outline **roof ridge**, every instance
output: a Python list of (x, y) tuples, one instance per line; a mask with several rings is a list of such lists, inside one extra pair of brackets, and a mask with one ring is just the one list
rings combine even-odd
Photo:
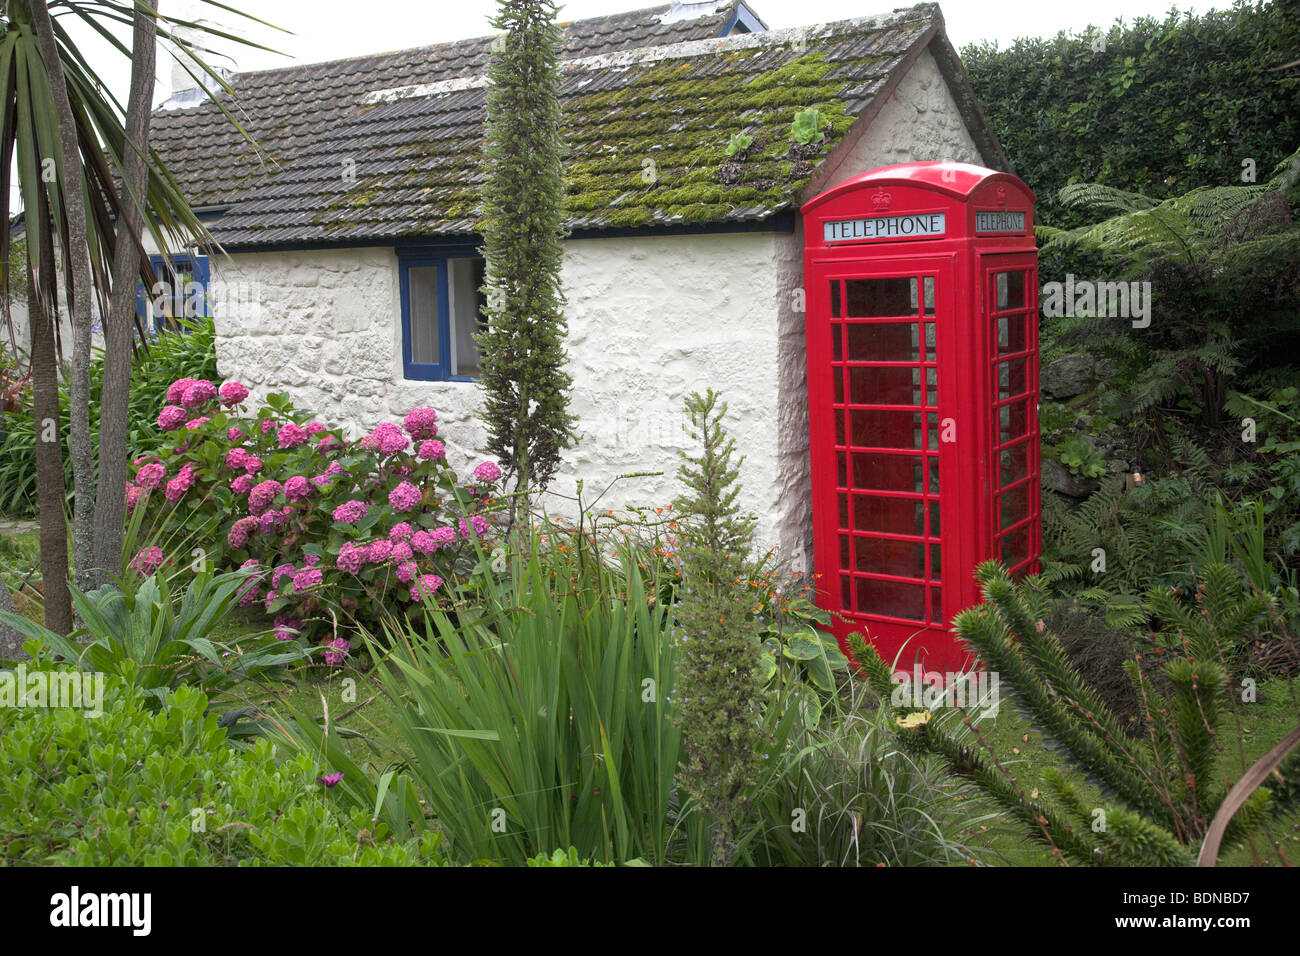
[[(414, 53), (418, 51), (432, 51), (464, 44), (487, 44), (502, 34), (498, 32), (489, 34), (389, 50), (310, 62), (297, 62), (283, 66), (235, 72), (228, 78), (232, 86), (237, 79), (277, 73), (285, 71), (322, 67), (370, 59), (380, 59)], [(667, 12), (671, 7), (671, 2), (577, 20), (561, 21), (555, 25), (563, 32), (575, 26), (637, 15), (650, 16), (657, 11)], [(744, 0), (725, 0), (726, 7), (738, 6)], [(714, 15), (720, 14), (724, 4), (720, 4)]]
[[(937, 3), (929, 2), (895, 10), (891, 13), (859, 17), (804, 26), (685, 41), (650, 47), (634, 48), (562, 61), (560, 69), (571, 72), (605, 69), (624, 69), (652, 62), (760, 47), (782, 47), (818, 39), (861, 31), (874, 31), (911, 22), (942, 20)], [(475, 89), (487, 85), (486, 74), (478, 73), (420, 84), (413, 84), (366, 92), (360, 101), (366, 105)]]

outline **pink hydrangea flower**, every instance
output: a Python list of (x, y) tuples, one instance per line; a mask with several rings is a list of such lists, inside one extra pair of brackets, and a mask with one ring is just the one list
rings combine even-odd
[(381, 423), (369, 434), (359, 441), (359, 446), (365, 450), (378, 451), (385, 456), (391, 455), (406, 448), (411, 442), (398, 426), (392, 423)]
[(449, 526), (442, 526), (430, 531), (420, 531), (415, 533), (411, 540), (412, 547), (419, 552), (427, 555), (446, 547), (453, 545), (457, 539), (457, 534), (455, 529)]
[(231, 407), (241, 404), (249, 396), (249, 389), (239, 381), (232, 380), (224, 383), (218, 391), (223, 405)]
[(210, 418), (206, 417), (198, 417), (187, 422), (185, 426), (188, 430), (197, 430), (210, 421)]
[(432, 596), (444, 581), (437, 574), (426, 574), (418, 577), (409, 590), (412, 601), (420, 601), (423, 596)]
[(242, 440), (245, 434), (242, 429), (233, 426), (227, 429), (227, 437), (229, 441), (234, 442)]
[(333, 482), (333, 476), (326, 474), (311, 477), (311, 483), (320, 488), (324, 488)]
[(418, 567), (415, 561), (411, 560), (407, 560), (399, 563), (396, 570), (396, 576), (400, 582), (409, 584), (411, 582), (418, 571)]
[(162, 464), (154, 462), (144, 465), (139, 470), (136, 476), (136, 480), (140, 487), (147, 490), (154, 490), (160, 485), (166, 474), (166, 469)]
[(341, 570), (354, 575), (358, 573), (366, 562), (367, 548), (354, 542), (345, 542), (341, 548), (336, 560), (336, 566)]
[(230, 547), (237, 550), (245, 547), (248, 542), (250, 535), (260, 529), (260, 523), (258, 517), (246, 516), (235, 521), (228, 533), (227, 540)]
[(260, 516), (269, 507), (272, 502), (282, 491), (282, 485), (276, 480), (266, 480), (256, 485), (251, 491), (249, 497), (249, 509), (251, 514)]
[(468, 520), (461, 518), (458, 524), (460, 536), (466, 539), (473, 537), (480, 538), (486, 534), (489, 528), (489, 524), (486, 518), (481, 515), (473, 515)]
[(331, 448), (338, 446), (339, 442), (336, 436), (332, 434), (324, 434), (318, 441), (318, 451), (323, 452)]
[(236, 447), (229, 450), (226, 454), (224, 461), (225, 467), (232, 470), (244, 469), (250, 457), (249, 453), (243, 447)]
[[(248, 582), (241, 586), (238, 592), (238, 607), (249, 607), (257, 603), (261, 599), (260, 586), (263, 575), (261, 573), (254, 575), (250, 575)], [(253, 569), (261, 570), (258, 561), (250, 558), (242, 563), (239, 570), (246, 571)]]
[(309, 553), (304, 556), (303, 563), (306, 567), (315, 567), (320, 563), (321, 559), (319, 555)]
[(288, 577), (291, 579), (297, 573), (297, 568), (292, 564), (285, 564), (275, 568), (272, 572), (271, 577), (271, 589), (278, 589), (283, 578)]
[(300, 634), (303, 623), (302, 619), (286, 614), (280, 614), (274, 618), (274, 635), (277, 641), (290, 641), (294, 639)]
[(288, 512), (279, 510), (273, 508), (264, 512), (260, 517), (260, 529), (263, 534), (270, 535), (282, 529), (287, 522)]
[(184, 390), (180, 404), (189, 409), (197, 408), (216, 398), (218, 394), (216, 387), (209, 380), (195, 380)]
[(325, 426), (319, 422), (313, 420), (302, 427), (304, 432), (309, 436), (313, 436), (325, 430)]
[(262, 419), (260, 425), (260, 430), (262, 434), (266, 434), (277, 427), (274, 420), (268, 418), (266, 419)]
[(422, 460), (431, 461), (437, 461), (445, 459), (446, 455), (445, 445), (441, 441), (435, 440), (425, 440), (420, 442), (416, 452), (418, 458)]
[(185, 392), (191, 385), (195, 384), (196, 380), (191, 378), (182, 378), (173, 382), (168, 388), (166, 395), (166, 401), (173, 404), (182, 402)]
[(132, 463), (134, 466), (138, 467), (147, 462), (156, 462), (160, 460), (156, 456), (149, 454), (145, 454), (134, 459)]
[(299, 593), (322, 583), (323, 577), (322, 570), (315, 568), (308, 568), (298, 571), (293, 577), (292, 582), (295, 593)]
[(393, 544), (392, 543), (391, 558), (394, 562), (402, 562), (411, 560), (413, 557), (413, 550), (411, 545), (405, 540), (400, 540)]
[[(324, 651), (324, 658), (327, 665), (336, 666), (343, 663), (350, 649), (350, 644), (348, 640), (340, 637), (326, 642), (322, 645)], [(332, 782), (326, 786), (333, 786)]]
[(290, 422), (280, 427), (277, 433), (277, 441), (280, 448), (294, 448), (308, 441), (308, 434), (297, 424)]
[(386, 562), (391, 556), (393, 550), (393, 546), (392, 542), (386, 539), (380, 539), (369, 544), (367, 548), (367, 559), (369, 563), (378, 564)]
[(138, 552), (131, 562), (129, 566), (144, 578), (152, 574), (163, 564), (164, 556), (163, 550), (155, 545)]
[(410, 524), (406, 522), (401, 522), (396, 524), (390, 529), (389, 536), (390, 540), (396, 542), (403, 539), (409, 538), (415, 531)]
[(184, 408), (174, 405), (166, 405), (159, 414), (157, 420), (158, 427), (164, 431), (172, 431), (182, 426), (188, 418), (188, 413)]
[(494, 482), (501, 477), (502, 473), (500, 468), (495, 462), (489, 461), (485, 461), (477, 466), (474, 471), (474, 476), (477, 481), (488, 483)]
[(176, 477), (166, 483), (164, 494), (167, 501), (174, 504), (179, 501), (194, 484), (194, 477), (193, 466), (188, 463), (181, 468)]
[(396, 486), (389, 494), (389, 503), (396, 512), (404, 512), (411, 511), (422, 503), (423, 499), (422, 493), (416, 486), (409, 482), (403, 481)]
[(125, 504), (128, 515), (133, 512), (143, 491), (141, 488), (128, 481), (125, 486)]
[(353, 499), (345, 502), (336, 507), (333, 513), (333, 521), (342, 523), (354, 524), (366, 516), (368, 509), (365, 502)]
[(247, 474), (242, 474), (232, 481), (230, 486), (233, 491), (238, 494), (247, 494), (253, 486), (254, 482), (254, 478)]
[(299, 475), (291, 477), (284, 483), (284, 492), (286, 499), (291, 502), (298, 502), (306, 500), (310, 496), (312, 488), (308, 478)]
[(430, 408), (414, 408), (404, 419), (403, 426), (413, 439), (419, 440), (436, 437), (437, 432), (436, 420), (437, 416), (436, 411)]
[(261, 470), (263, 463), (262, 459), (254, 455), (249, 455), (244, 464), (245, 471), (250, 474), (254, 474)]

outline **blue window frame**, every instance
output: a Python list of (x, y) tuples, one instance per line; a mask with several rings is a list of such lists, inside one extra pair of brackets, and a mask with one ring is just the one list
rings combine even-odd
[(474, 381), (479, 373), (478, 349), (473, 337), (479, 330), (482, 312), (483, 261), (471, 247), (451, 249), (423, 250), (398, 250), (398, 257), (404, 378), (414, 380)]
[(162, 256), (151, 256), (150, 260), (159, 284), (152, 290), (145, 291), (142, 283), (137, 293), (137, 314), (156, 330), (184, 331), (178, 320), (211, 317), (210, 276), (209, 258), (205, 256), (183, 254), (171, 256), (169, 260)]

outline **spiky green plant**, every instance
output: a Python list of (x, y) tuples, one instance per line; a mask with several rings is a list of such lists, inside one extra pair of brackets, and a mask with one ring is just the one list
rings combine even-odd
[(497, 456), (527, 509), (527, 492), (545, 488), (573, 437), (573, 418), (567, 409), (572, 382), (564, 346), (566, 328), (561, 280), (564, 186), (563, 182), (557, 8), (551, 0), (502, 0), (494, 26), (505, 32), (494, 45), (488, 64), (487, 121), (481, 196), (487, 327), (477, 338), (482, 357), (480, 386), (484, 397), (483, 419), (488, 431), (488, 449)]
[[(989, 562), (977, 568), (986, 603), (963, 612), (954, 621), (958, 631), (1012, 694), (1012, 702), (1048, 734), (1064, 764), (1043, 775), (1054, 801), (1020, 785), (977, 732), (972, 740), (969, 714), (954, 707), (898, 728), (905, 747), (940, 755), (954, 771), (965, 774), (1064, 860), (1074, 863), (1133, 865), (1192, 865), (1198, 847), (1227, 792), (1223, 756), (1228, 746), (1220, 738), (1221, 718), (1233, 705), (1222, 644), (1239, 636), (1252, 620), (1251, 599), (1226, 575), (1216, 575), (1201, 592), (1201, 623), (1184, 621), (1190, 654), (1172, 654), (1157, 668), (1139, 654), (1128, 669), (1140, 692), (1147, 738), (1133, 740), (1098, 695), (1083, 680), (1055, 637), (1034, 614), (1033, 602), (999, 565)], [(1231, 844), (1267, 833), (1267, 823), (1300, 807), (1293, 785), (1256, 789), (1228, 825), (1226, 839)], [(891, 668), (855, 634), (853, 653), (877, 694), (886, 700), (893, 687)], [(1300, 773), (1300, 754), (1295, 754), (1279, 769), (1285, 781)], [(1094, 795), (1076, 782), (1079, 774), (1101, 785), (1103, 797)]]
[(753, 637), (749, 601), (744, 593), (754, 544), (754, 519), (738, 512), (738, 470), (744, 458), (733, 464), (734, 442), (722, 425), (727, 406), (711, 388), (705, 395), (694, 393), (685, 402), (691, 432), (702, 448), (696, 458), (684, 456), (680, 477), (685, 490), (673, 505), (680, 515), (684, 591), (675, 612), (675, 641), (682, 659), (678, 680), (677, 721), (682, 730), (685, 759), (681, 777), (683, 785), (716, 822), (713, 844), (713, 864), (726, 867), (734, 859), (741, 827), (761, 765), (762, 725), (762, 682), (759, 670), (759, 648)]

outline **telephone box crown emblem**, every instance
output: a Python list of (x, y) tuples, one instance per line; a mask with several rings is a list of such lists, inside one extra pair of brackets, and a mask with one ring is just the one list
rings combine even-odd
[(872, 195), (872, 204), (877, 211), (885, 211), (889, 209), (892, 199), (891, 194), (884, 190), (879, 190)]

